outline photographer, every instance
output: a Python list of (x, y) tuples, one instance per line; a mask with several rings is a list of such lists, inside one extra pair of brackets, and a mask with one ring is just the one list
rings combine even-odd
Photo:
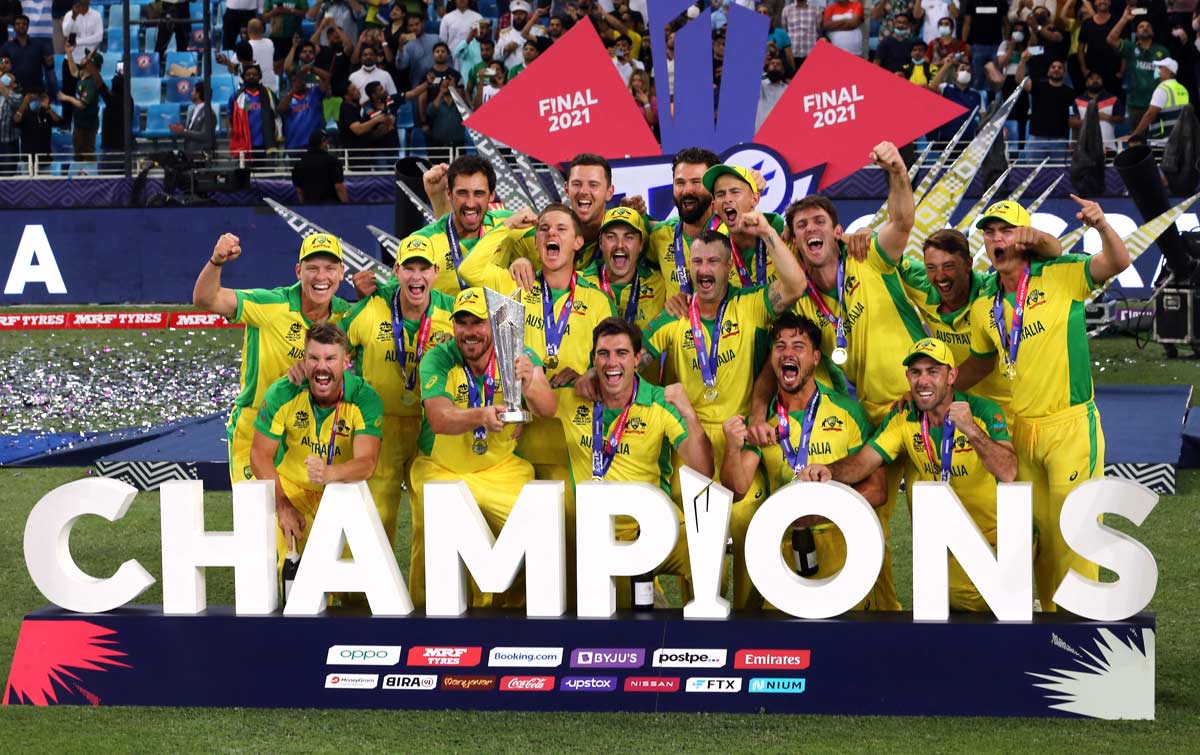
[(506, 76), (502, 65), (498, 63), (492, 63), (491, 65), (478, 71), (478, 81), (474, 89), (474, 96), (472, 102), (473, 108), (477, 109), (498, 93), (505, 82)]
[(465, 131), (462, 126), (462, 118), (451, 94), (452, 88), (462, 91), (461, 78), (454, 70), (453, 75), (443, 74), (438, 81), (435, 75), (435, 81), (430, 81), (429, 90), (421, 95), (422, 99), (429, 100), (429, 91), (433, 91), (432, 100), (422, 108), (426, 121), (424, 128), (428, 146), (458, 147), (466, 144)]
[[(315, 2), (308, 12), (308, 18), (315, 21), (320, 18), (326, 18), (331, 20), (332, 24), (340, 29), (348, 44), (352, 46), (356, 44), (359, 36), (359, 21), (365, 17), (366, 11), (363, 5), (357, 0), (328, 0), (324, 2)], [(324, 36), (318, 44), (325, 45), (332, 45)]]
[(54, 128), (62, 125), (63, 120), (50, 106), (50, 97), (43, 91), (26, 93), (20, 106), (14, 115), (13, 120), (20, 130), (22, 152), (35, 158), (39, 156), (49, 157), (51, 150), (51, 135)]

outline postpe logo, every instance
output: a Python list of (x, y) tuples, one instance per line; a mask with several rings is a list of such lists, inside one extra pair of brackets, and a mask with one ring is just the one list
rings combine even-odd
[(612, 692), (617, 690), (617, 677), (565, 677), (560, 680), (559, 690), (570, 692)]
[(805, 678), (783, 678), (774, 677), (770, 678), (750, 678), (748, 686), (748, 693), (770, 693), (801, 694), (805, 692), (806, 684)]
[(328, 648), (326, 665), (371, 665), (390, 666), (397, 665), (401, 659), (402, 646), (335, 645)]
[(691, 677), (687, 679), (686, 692), (705, 693), (735, 693), (741, 691), (742, 681), (741, 677)]
[(688, 649), (660, 648), (654, 652), (653, 661), (653, 667), (685, 667), (718, 668), (725, 667), (727, 660), (727, 649)]

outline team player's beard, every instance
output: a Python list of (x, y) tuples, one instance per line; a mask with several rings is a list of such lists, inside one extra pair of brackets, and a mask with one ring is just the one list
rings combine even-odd
[[(801, 366), (798, 360), (793, 357), (783, 357), (780, 361), (780, 377), (777, 381), (781, 390), (790, 395), (795, 395), (801, 392), (809, 383), (812, 379), (815, 371), (815, 366), (809, 366), (806, 370)], [(792, 385), (791, 380), (797, 376), (800, 378)]]
[(323, 369), (316, 369), (309, 378), (310, 390), (319, 405), (332, 405), (334, 399), (339, 392), (339, 388), (336, 384), (336, 375), (331, 371)]
[(688, 192), (675, 202), (681, 221), (689, 225), (694, 225), (706, 217), (709, 212), (712, 202), (711, 197), (707, 198)]

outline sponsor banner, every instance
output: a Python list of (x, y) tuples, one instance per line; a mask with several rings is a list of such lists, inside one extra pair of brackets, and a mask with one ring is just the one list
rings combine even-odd
[(401, 659), (401, 646), (363, 645), (335, 645), (329, 648), (326, 661), (326, 665), (372, 665), (391, 666), (399, 664)]
[(617, 690), (618, 677), (565, 677), (560, 680), (559, 691), (576, 692), (613, 692)]
[(687, 667), (706, 668), (720, 668), (725, 666), (727, 661), (727, 649), (665, 648), (660, 648), (655, 651), (653, 657), (653, 667), (682, 668)]
[(460, 675), (448, 675), (442, 677), (440, 689), (454, 691), (482, 691), (491, 690), (496, 687), (496, 676)]
[(739, 669), (787, 670), (792, 669), (806, 669), (810, 666), (811, 651), (806, 649), (800, 650), (758, 649), (744, 649), (736, 652), (734, 668)]
[(27, 330), (84, 329), (110, 330), (115, 329), (188, 329), (244, 327), (240, 324), (229, 323), (223, 316), (206, 312), (173, 312), (136, 310), (132, 311), (78, 311), (7, 314), (0, 315), (0, 331)]
[(407, 664), (411, 666), (471, 667), (479, 665), (483, 648), (476, 646), (414, 646), (408, 651)]
[(513, 667), (543, 667), (548, 668), (561, 666), (565, 648), (559, 647), (495, 647), (490, 650), (488, 661), (488, 666)]
[(381, 688), (389, 690), (416, 691), (429, 691), (437, 688), (437, 676), (433, 674), (390, 674), (384, 676)]
[(626, 677), (624, 684), (624, 692), (657, 692), (670, 693), (679, 691), (681, 679), (677, 677)]
[(325, 676), (325, 689), (375, 689), (378, 683), (378, 674), (373, 674), (336, 673)]
[(231, 323), (222, 316), (218, 314), (207, 312), (170, 312), (169, 317), (168, 327), (174, 329), (207, 328), (243, 327), (242, 323)]
[(690, 693), (736, 693), (741, 691), (742, 685), (742, 678), (738, 677), (688, 677), (685, 690)]
[(505, 692), (553, 692), (555, 687), (555, 676), (503, 676), (500, 681), (500, 691)]
[(571, 668), (639, 668), (645, 664), (645, 649), (639, 648), (580, 648), (572, 651), (570, 664)]
[(766, 678), (756, 677), (749, 680), (747, 688), (749, 693), (770, 693), (799, 694), (804, 693), (806, 685), (806, 678)]

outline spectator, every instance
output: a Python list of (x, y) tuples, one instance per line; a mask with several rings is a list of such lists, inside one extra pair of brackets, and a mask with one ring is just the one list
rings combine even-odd
[(777, 55), (768, 57), (765, 65), (764, 76), (761, 82), (756, 114), (755, 128), (756, 132), (762, 125), (783, 94), (787, 86), (785, 79), (785, 61)]
[[(429, 146), (456, 147), (465, 145), (466, 141), (461, 116), (450, 94), (451, 88), (461, 88), (460, 77), (445, 75), (441, 80), (432, 98), (424, 108), (426, 141)], [(525, 47), (535, 46), (530, 41)], [(422, 93), (422, 98), (427, 100), (426, 93)]]
[(249, 22), (257, 16), (258, 0), (225, 0), (225, 9), (222, 19), (222, 50), (233, 50), (244, 30), (246, 30)]
[[(325, 2), (314, 2), (308, 13), (309, 18), (315, 20), (319, 17), (332, 19), (333, 24), (340, 30), (348, 45), (352, 47), (356, 45), (359, 34), (359, 21), (364, 19), (366, 12), (359, 0), (325, 0)], [(319, 43), (326, 45), (330, 44), (326, 38)]]
[(363, 124), (360, 119), (362, 107), (358, 104), (361, 98), (361, 92), (353, 82), (348, 82), (339, 109), (338, 120), (338, 136), (339, 146), (344, 149), (356, 149), (361, 146), (361, 136), (375, 124)]
[[(67, 36), (62, 32), (62, 24), (65, 17), (72, 9), (73, 0), (44, 0), (41, 4), (43, 8), (42, 13), (44, 18), (48, 10), (52, 26), (52, 40), (54, 53), (63, 55), (65, 48), (65, 41)], [(27, 11), (33, 14), (32, 18), (38, 18), (35, 8), (26, 8)], [(39, 3), (35, 2), (28, 4), (36, 7)]]
[(261, 74), (261, 84), (275, 94), (278, 90), (279, 82), (275, 67), (274, 43), (271, 39), (263, 37), (264, 26), (261, 20), (254, 18), (247, 23), (247, 29), (248, 43), (253, 52), (253, 63), (259, 67)]
[[(1025, 21), (1019, 21), (1013, 24), (1008, 38), (999, 44), (996, 60), (988, 63), (990, 80), (1001, 88), (1001, 97), (1006, 98), (1017, 89), (1019, 81), (1016, 76), (1022, 56), (1028, 45), (1029, 29)], [(1028, 95), (1022, 90), (1009, 114), (1006, 124), (1009, 144), (1024, 142), (1028, 123), (1029, 103)]]
[(0, 47), (9, 39), (8, 27), (13, 24), (16, 16), (22, 14), (22, 9), (20, 0), (0, 0)]
[(388, 167), (395, 161), (399, 144), (394, 104), (380, 82), (372, 81), (367, 84), (367, 103), (361, 110), (360, 121), (374, 124), (359, 137), (360, 147), (376, 150), (388, 150), (381, 155), (377, 153), (369, 158), (369, 163), (381, 167)]
[[(507, 80), (510, 81), (533, 63), (540, 54), (540, 49), (537, 43), (533, 41), (527, 41), (523, 47), (523, 62), (508, 72)], [(617, 62), (615, 58), (613, 62)]]
[(341, 162), (328, 152), (328, 136), (324, 130), (316, 130), (311, 135), (307, 151), (293, 168), (292, 180), (300, 202), (305, 204), (348, 203), (348, 195), (344, 180)]
[[(1121, 83), (1118, 75), (1121, 65), (1121, 56), (1106, 41), (1109, 34), (1119, 19), (1111, 14), (1111, 0), (1093, 0), (1094, 11), (1081, 25), (1078, 40), (1077, 60), (1085, 82), (1092, 72), (1097, 72), (1103, 80), (1103, 89), (1112, 92), (1121, 92)], [(1102, 118), (1102, 131), (1104, 122)]]
[(967, 112), (942, 126), (930, 135), (933, 140), (947, 142), (952, 139), (966, 120), (971, 117), (971, 123), (964, 131), (959, 144), (960, 151), (976, 134), (976, 125), (983, 113), (982, 100), (979, 92), (971, 88), (973, 77), (968, 57), (956, 61), (952, 59), (940, 67), (933, 81), (929, 84), (929, 88), (965, 108)]
[(1070, 51), (1070, 39), (1065, 23), (1060, 19), (1052, 17), (1049, 9), (1044, 5), (1038, 4), (1030, 14), (1028, 21), (1030, 31), (1030, 46), (1034, 48), (1031, 52), (1028, 67), (1029, 76), (1035, 80), (1048, 77), (1048, 68), (1053, 60), (1066, 61)]
[(910, 40), (910, 59), (901, 69), (898, 73), (912, 83), (927, 88), (937, 74), (938, 68), (930, 63), (926, 56), (927, 46), (920, 38)]
[(1158, 72), (1155, 67), (1156, 62), (1171, 56), (1166, 48), (1154, 42), (1154, 28), (1149, 21), (1143, 20), (1136, 22), (1134, 42), (1121, 38), (1123, 31), (1133, 18), (1132, 7), (1127, 6), (1121, 18), (1110, 31), (1106, 39), (1107, 44), (1122, 57), (1125, 65), (1124, 85), (1129, 123), (1139, 125), (1149, 105), (1151, 96), (1158, 83)]
[[(118, 62), (110, 85), (106, 85), (101, 77), (99, 94), (104, 104), (101, 126), (101, 149), (105, 152), (124, 152), (126, 147), (124, 103), (126, 87), (126, 79), (124, 73), (123, 62)], [(195, 96), (195, 88), (204, 86), (201, 81), (193, 87), (193, 100)]]
[(469, 0), (452, 0), (455, 8), (444, 15), (441, 21), (439, 35), (443, 42), (447, 44), (449, 50), (454, 50), (460, 42), (466, 40), (472, 28), (478, 28), (478, 23), (484, 19), (479, 13), (469, 8)]
[(267, 150), (273, 150), (277, 144), (277, 127), (274, 115), (277, 108), (276, 99), (272, 91), (263, 84), (263, 69), (257, 64), (249, 64), (242, 71), (242, 85), (230, 98), (227, 109), (230, 115), (230, 152), (237, 156), (245, 155), (252, 160), (261, 159)]
[(198, 155), (210, 149), (216, 126), (215, 113), (205, 100), (205, 91), (203, 82), (197, 82), (193, 87), (190, 104), (182, 122), (170, 124), (169, 129), (174, 135), (183, 137), (183, 151), (189, 155)]
[(301, 23), (308, 9), (307, 0), (264, 0), (262, 19), (270, 21), (269, 38), (273, 45), (273, 68), (277, 75), (283, 73), (283, 62), (287, 57), (292, 47), (295, 36), (299, 34)]
[[(1049, 62), (1046, 79), (1026, 80), (1024, 86), (1026, 92), (1030, 94), (1031, 115), (1029, 125), (1029, 142), (1044, 145), (1027, 152), (1027, 157), (1038, 161), (1044, 157), (1064, 158), (1070, 134), (1069, 118), (1074, 99), (1074, 91), (1065, 85), (1065, 61), (1061, 59)], [(1024, 77), (1026, 64), (1031, 57), (1027, 48), (1023, 53), (1016, 77), (1021, 81)]]
[(464, 78), (469, 102), (475, 102), (481, 86), (485, 83), (490, 82), (495, 73), (492, 69), (504, 71), (503, 65), (494, 61), (495, 43), (491, 40), (484, 39), (479, 42), (480, 47), (481, 61), (470, 69)]
[(634, 71), (630, 78), (629, 85), (630, 92), (634, 100), (638, 104), (647, 123), (654, 132), (658, 133), (658, 111), (657, 100), (653, 93), (650, 76), (645, 70), (639, 69)]
[(1147, 139), (1166, 139), (1185, 106), (1189, 104), (1188, 90), (1177, 80), (1178, 62), (1171, 58), (1164, 58), (1155, 65), (1161, 81), (1153, 91), (1148, 107), (1129, 135), (1130, 143), (1143, 142)]
[[(351, 67), (352, 46), (349, 37), (335, 23), (331, 18), (322, 18), (310, 40), (318, 44), (313, 65), (329, 73), (332, 99), (344, 97), (349, 78)], [(329, 44), (319, 46), (319, 41), (323, 35)], [(334, 104), (336, 114), (337, 103)]]
[(425, 75), (434, 65), (434, 47), (441, 41), (438, 35), (425, 32), (422, 18), (417, 15), (409, 15), (406, 20), (408, 33), (402, 48), (397, 51), (396, 67), (407, 74), (410, 85), (417, 84), (425, 80)]
[[(810, 53), (820, 35), (822, 10), (812, 5), (806, 0), (795, 0), (795, 3), (784, 8), (782, 14), (784, 29), (792, 43), (792, 52), (795, 70), (799, 68)], [(876, 3), (876, 7), (882, 7), (885, 3)]]
[(501, 63), (491, 62), (486, 64), (482, 63), (476, 67), (480, 69), (475, 80), (466, 82), (473, 92), (469, 101), (476, 110), (497, 94), (507, 79)]
[[(301, 70), (301, 74), (291, 79), (291, 90), (287, 99), (281, 98), (277, 108), (283, 122), (285, 148), (289, 150), (301, 150), (309, 147), (309, 138), (316, 130), (323, 129), (324, 119), (323, 101), (329, 91), (329, 76), (324, 70), (308, 66)], [(318, 77), (318, 84), (312, 87), (308, 82), (309, 74)]]
[(863, 19), (863, 5), (857, 0), (836, 0), (825, 7), (822, 19), (822, 29), (826, 32), (830, 42), (849, 53), (861, 56), (863, 39), (862, 29)]
[[(103, 19), (97, 11), (90, 9), (90, 0), (73, 0), (70, 10), (62, 20), (61, 26), (65, 40), (63, 49), (71, 61), (64, 59), (60, 75), (60, 90), (69, 95), (76, 95), (77, 81), (74, 72), (83, 67), (88, 54), (98, 50), (103, 39), (104, 31)], [(63, 109), (64, 122), (69, 127), (73, 119), (72, 106), (68, 99)]]
[[(479, 23), (477, 27), (472, 29), (467, 38), (456, 47), (451, 49), (455, 68), (461, 72), (468, 72), (478, 64), (484, 61), (481, 51), (481, 42), (484, 40), (493, 41), (491, 22), (485, 19)], [(491, 63), (491, 57), (486, 60)]]
[[(768, 41), (774, 42), (789, 69), (795, 70), (795, 63), (790, 36), (783, 28), (773, 25), (769, 32)], [(770, 7), (766, 2), (760, 2), (755, 5), (755, 11), (769, 19), (773, 16)]]
[(316, 84), (320, 80), (315, 72), (302, 73), (302, 69), (313, 66), (316, 60), (316, 45), (310, 40), (300, 40), (298, 33), (293, 41), (288, 53), (283, 62), (283, 74), (290, 80), (298, 76), (304, 76), (306, 84)]
[(894, 15), (892, 33), (888, 36), (880, 39), (876, 51), (875, 60), (876, 64), (893, 73), (899, 72), (911, 59), (912, 41), (912, 21), (909, 15), (904, 12)]
[[(877, 0), (872, 7), (871, 20), (879, 22), (879, 37), (881, 41), (894, 33), (894, 23), (896, 15), (905, 14), (910, 18), (910, 28), (915, 28), (914, 15), (914, 0), (890, 0), (883, 2)], [(912, 33), (919, 37), (919, 32)], [(828, 6), (827, 2), (821, 4)]]
[[(627, 86), (633, 72), (637, 70), (644, 70), (643, 64), (632, 57), (632, 42), (628, 36), (622, 35), (616, 39), (611, 49), (614, 64), (621, 76), (622, 80)], [(530, 62), (525, 62), (527, 67)]]
[(2, 171), (5, 175), (12, 175), (16, 156), (20, 154), (19, 132), (14, 119), (15, 114), (22, 104), (23, 98), (19, 91), (19, 84), (12, 73), (11, 58), (6, 54), (0, 52), (0, 156)]
[(570, 27), (570, 19), (564, 15), (550, 17), (547, 28), (547, 34), (548, 38), (552, 43), (558, 41), (562, 36)]
[(974, 77), (973, 88), (981, 90), (985, 88), (987, 71), (987, 67), (996, 61), (999, 46), (1004, 39), (1003, 27), (1005, 16), (1003, 9), (1002, 0), (960, 0), (963, 41), (970, 46), (972, 69)]
[[(166, 50), (173, 35), (177, 51), (186, 51), (189, 44), (191, 31), (190, 14), (190, 8), (188, 0), (162, 0), (163, 6), (161, 19), (155, 46), (155, 51), (162, 55)], [(131, 28), (131, 34), (136, 35), (136, 30)]]
[(50, 106), (49, 96), (43, 91), (40, 92), (27, 92), (13, 119), (20, 129), (21, 135), (21, 149), (24, 154), (32, 156), (36, 162), (39, 157), (47, 159), (51, 152), (52, 129), (62, 124), (62, 119)]
[(361, 62), (361, 51), (369, 47), (374, 49), (376, 56), (376, 63), (384, 72), (388, 69), (394, 57), (390, 48), (386, 47), (382, 28), (374, 26), (366, 26), (360, 34), (354, 50), (351, 55), (350, 63), (357, 67)]
[[(378, 82), (384, 88), (386, 96), (393, 96), (397, 91), (390, 75), (377, 66), (378, 55), (375, 46), (366, 46), (360, 50), (361, 67), (351, 73), (349, 78), (363, 94), (359, 104), (367, 105), (367, 91), (369, 83)], [(363, 36), (367, 36), (367, 30), (364, 30)]]
[(1124, 107), (1119, 98), (1104, 87), (1104, 79), (1100, 72), (1094, 69), (1087, 74), (1084, 93), (1073, 101), (1068, 121), (1070, 126), (1077, 135), (1082, 126), (1089, 103), (1096, 102), (1101, 136), (1106, 150), (1115, 151), (1116, 147), (1115, 127), (1125, 121)]
[(505, 68), (510, 69), (523, 61), (522, 50), (525, 42), (544, 35), (543, 28), (536, 23), (545, 13), (545, 9), (539, 8), (531, 13), (530, 3), (525, 0), (514, 0), (509, 5), (512, 16), (512, 25), (502, 31), (496, 41), (495, 51), (495, 60), (502, 62)]
[(98, 52), (94, 52), (84, 60), (82, 67), (77, 68), (73, 56), (68, 56), (64, 61), (71, 68), (70, 72), (77, 81), (76, 97), (62, 91), (58, 92), (58, 99), (73, 106), (76, 110), (72, 127), (72, 137), (74, 157), (75, 162), (94, 160), (95, 156), (96, 139), (99, 129), (99, 91), (100, 77), (99, 70), (103, 60), (102, 55)]
[(936, 40), (939, 35), (939, 26), (943, 18), (958, 19), (959, 9), (955, 0), (915, 0), (912, 12), (912, 18), (921, 24), (919, 37), (928, 44)]
[(949, 18), (943, 18), (938, 26), (938, 37), (928, 44), (927, 56), (934, 65), (941, 66), (948, 58), (953, 68), (960, 62), (970, 63), (972, 58), (969, 46), (954, 36), (954, 21)]

